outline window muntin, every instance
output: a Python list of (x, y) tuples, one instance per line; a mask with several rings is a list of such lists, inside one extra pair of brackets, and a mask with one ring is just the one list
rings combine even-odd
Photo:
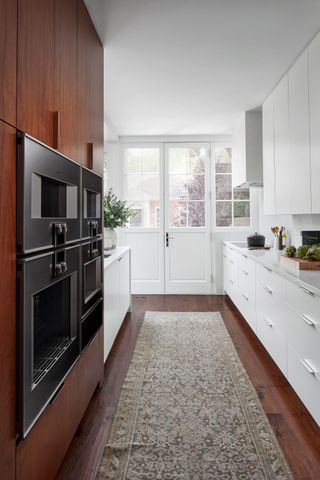
[(250, 188), (232, 188), (232, 149), (228, 147), (215, 147), (214, 152), (215, 183), (216, 207), (216, 227), (250, 227)]

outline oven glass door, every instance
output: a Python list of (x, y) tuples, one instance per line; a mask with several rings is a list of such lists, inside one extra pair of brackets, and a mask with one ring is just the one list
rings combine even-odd
[(102, 234), (102, 193), (103, 181), (101, 177), (86, 169), (82, 168), (82, 220), (82, 238), (84, 239), (96, 237)]
[(82, 248), (83, 276), (83, 316), (102, 295), (102, 252), (102, 240), (97, 240), (91, 242), (85, 243)]
[(80, 351), (80, 330), (81, 318), (79, 313), (80, 283), (80, 245), (57, 251), (52, 252), (18, 261), (18, 287), (19, 367), (18, 371), (19, 385), (19, 433), (23, 439), (34, 423), (61, 385), (69, 370), (79, 355)]

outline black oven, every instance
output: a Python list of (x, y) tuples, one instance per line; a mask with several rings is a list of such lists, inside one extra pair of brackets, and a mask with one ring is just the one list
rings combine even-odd
[(20, 435), (24, 438), (44, 408), (51, 400), (63, 384), (63, 380), (80, 353), (80, 319), (79, 309), (81, 266), (80, 258), (81, 250), (79, 245), (51, 251), (34, 256), (20, 259), (17, 266), (18, 292), (18, 343), (19, 413), (18, 420)]
[(102, 304), (100, 305), (102, 297), (103, 281), (103, 240), (97, 238), (93, 240), (82, 244), (82, 329), (82, 347), (83, 349), (102, 323)]
[(88, 239), (102, 235), (103, 226), (102, 221), (103, 181), (102, 177), (85, 168), (82, 168), (82, 239)]
[(81, 183), (81, 167), (77, 164), (54, 150), (44, 145), (25, 134), (19, 132), (17, 142), (17, 253), (26, 254), (42, 249), (54, 248), (80, 240), (81, 234), (80, 207)]

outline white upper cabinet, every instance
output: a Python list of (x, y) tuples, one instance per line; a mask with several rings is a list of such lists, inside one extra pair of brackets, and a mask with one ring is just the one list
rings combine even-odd
[(274, 153), (274, 100), (272, 94), (265, 102), (262, 107), (263, 125), (263, 182), (264, 186), (263, 190), (264, 206), (264, 214), (275, 214), (276, 210), (275, 197), (275, 176)]
[(312, 213), (320, 213), (320, 190), (319, 186), (320, 170), (320, 34), (318, 34), (308, 48), (309, 60), (309, 97), (310, 119), (310, 145), (311, 167), (311, 182), (312, 204)]
[(288, 75), (285, 75), (277, 86), (274, 92), (274, 133), (275, 177), (275, 193), (276, 213), (289, 213), (291, 198), (288, 195), (288, 166), (290, 165), (289, 150), (289, 118), (288, 95)]
[[(265, 214), (299, 214), (320, 213), (320, 190), (318, 186), (318, 180), (320, 176), (320, 33), (300, 56), (285, 76), (281, 80), (265, 103), (263, 109), (264, 124), (263, 128), (264, 174), (264, 180)], [(274, 188), (272, 184), (272, 104), (273, 108), (274, 175)], [(275, 201), (271, 200), (274, 192)]]
[[(290, 213), (301, 214), (311, 212), (311, 194), (310, 181), (311, 177), (310, 166), (310, 139), (309, 116), (308, 67), (308, 53), (306, 49), (289, 71), (289, 154), (287, 168), (284, 173), (287, 182), (285, 210), (281, 213)], [(317, 88), (320, 89), (320, 83)]]

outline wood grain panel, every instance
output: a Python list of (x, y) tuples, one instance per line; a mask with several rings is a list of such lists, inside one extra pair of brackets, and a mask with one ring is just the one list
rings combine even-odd
[(53, 480), (56, 476), (58, 470), (70, 443), (76, 431), (80, 421), (95, 390), (100, 381), (102, 362), (100, 344), (100, 333), (98, 332), (69, 374), (62, 389), (52, 403), (46, 409), (26, 438), (17, 445), (17, 480)]
[(50, 146), (54, 147), (54, 19), (54, 0), (18, 0), (18, 66), (17, 107), (17, 122), (18, 128)]
[(60, 130), (59, 135), (58, 150), (73, 159), (78, 160), (77, 155), (78, 151), (77, 140), (78, 137), (77, 132), (77, 0), (55, 0), (55, 110), (60, 113)]
[(1, 256), (0, 261), (0, 382), (0, 443), (1, 447), (0, 466), (1, 478), (10, 480), (14, 478), (15, 466), (15, 442), (16, 434), (15, 430), (16, 424), (15, 413), (16, 351), (16, 326), (16, 245), (16, 193), (15, 189), (16, 167), (16, 130), (0, 120), (0, 222), (1, 226), (0, 245)]
[(90, 71), (91, 65), (90, 54), (91, 32), (91, 24), (89, 15), (83, 1), (82, 0), (78, 0), (78, 82), (77, 86), (78, 100), (78, 156), (80, 163), (89, 168), (88, 145), (91, 142), (90, 137), (90, 111), (91, 107), (90, 96)]
[(93, 168), (97, 173), (103, 174), (103, 48), (84, 3), (80, 0), (78, 2), (78, 103), (79, 141), (80, 155), (82, 164), (89, 168)]
[(16, 127), (16, 76), (17, 42), (17, 0), (0, 0), (0, 86), (0, 118), (10, 124)]

